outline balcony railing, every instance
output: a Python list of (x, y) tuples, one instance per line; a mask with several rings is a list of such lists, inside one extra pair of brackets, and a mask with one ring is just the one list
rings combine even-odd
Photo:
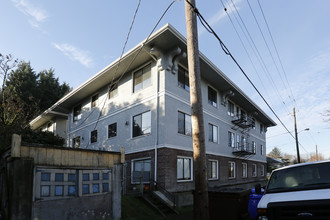
[(233, 153), (233, 154), (241, 156), (247, 155), (251, 155), (256, 153), (256, 149), (254, 149), (254, 146), (252, 144), (248, 143), (243, 143), (239, 145), (234, 148)]
[(238, 115), (234, 117), (234, 120), (232, 120), (232, 124), (233, 123), (238, 126), (242, 128), (246, 128), (253, 127), (255, 126), (255, 122), (252, 117), (245, 114), (240, 114), (242, 115)]

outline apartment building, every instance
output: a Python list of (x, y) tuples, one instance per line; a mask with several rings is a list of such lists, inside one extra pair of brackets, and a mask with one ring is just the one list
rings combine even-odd
[[(186, 54), (186, 39), (175, 29), (171, 25), (167, 24), (156, 32), (148, 39), (139, 44), (77, 88), (64, 97), (30, 123), (32, 129), (50, 130), (65, 138), (68, 147), (92, 149), (104, 151), (119, 151), (120, 147), (125, 148), (126, 169), (124, 170), (127, 187), (133, 189), (141, 183), (149, 183), (151, 179), (155, 181), (170, 191), (191, 191), (194, 187), (193, 162), (193, 152), (191, 132), (189, 81)], [(208, 168), (209, 187), (213, 187), (225, 185), (250, 183), (266, 178), (266, 140), (265, 135), (267, 128), (277, 124), (223, 73), (201, 53), (200, 60), (202, 82), (201, 82)]]

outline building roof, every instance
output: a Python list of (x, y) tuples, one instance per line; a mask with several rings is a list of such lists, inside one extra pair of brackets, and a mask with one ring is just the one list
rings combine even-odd
[[(120, 76), (123, 72), (128, 72), (136, 68), (143, 63), (148, 62), (151, 58), (150, 49), (155, 46), (160, 50), (166, 53), (178, 47), (187, 52), (186, 38), (177, 31), (174, 27), (169, 24), (166, 24), (148, 38), (123, 55), (121, 59), (119, 58), (109, 65), (100, 71), (77, 88), (72, 91), (62, 98), (52, 106), (30, 122), (31, 129), (36, 129), (49, 121), (53, 118), (58, 116), (65, 117), (72, 111), (72, 107), (77, 104), (82, 100), (106, 86), (115, 78)], [(239, 104), (242, 108), (251, 113), (255, 111), (256, 115), (255, 118), (262, 122), (267, 127), (276, 125), (276, 123), (264, 112), (237, 86), (219, 69), (208, 59), (200, 52), (200, 65), (202, 77), (208, 81), (212, 82), (216, 85), (221, 85), (219, 92), (224, 92), (230, 90), (236, 94), (230, 99)], [(186, 65), (188, 61), (183, 59), (182, 63)], [(125, 69), (129, 66), (129, 69)]]

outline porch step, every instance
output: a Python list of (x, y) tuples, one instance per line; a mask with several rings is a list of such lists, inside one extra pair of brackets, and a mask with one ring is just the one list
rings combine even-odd
[[(149, 204), (163, 216), (165, 217), (166, 216), (178, 215), (178, 213), (175, 209), (171, 207), (167, 201), (165, 203), (165, 199), (168, 200), (163, 194), (158, 191), (155, 191), (144, 195), (143, 197), (145, 201)], [(164, 197), (164, 201), (163, 199)]]

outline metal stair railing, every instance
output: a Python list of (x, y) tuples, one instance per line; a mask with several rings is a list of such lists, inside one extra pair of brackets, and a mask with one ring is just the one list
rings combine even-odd
[(168, 191), (163, 187), (155, 181), (152, 179), (150, 179), (150, 190), (153, 191), (160, 191), (168, 200), (172, 202), (174, 207), (176, 206), (175, 199), (175, 195)]

